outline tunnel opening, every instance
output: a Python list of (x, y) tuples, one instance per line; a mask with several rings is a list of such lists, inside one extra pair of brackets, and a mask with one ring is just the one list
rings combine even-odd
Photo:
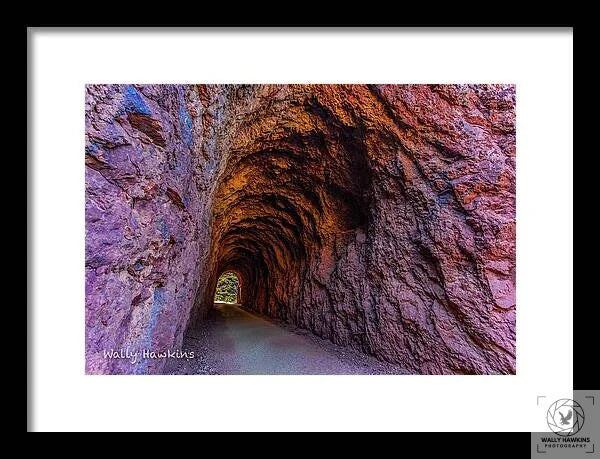
[(232, 271), (226, 271), (219, 276), (215, 289), (214, 298), (214, 303), (218, 303), (241, 304), (241, 286), (237, 274)]

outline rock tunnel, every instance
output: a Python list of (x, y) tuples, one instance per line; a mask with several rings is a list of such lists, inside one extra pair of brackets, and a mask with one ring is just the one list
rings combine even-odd
[(161, 373), (163, 362), (147, 360), (132, 364), (102, 357), (105, 348), (176, 348), (191, 329), (200, 326), (213, 304), (217, 279), (228, 270), (239, 276), (243, 306), (259, 314), (298, 326), (318, 336), (423, 374), (512, 374), (515, 370), (515, 91), (511, 85), (91, 85), (86, 87), (86, 372), (91, 373)]

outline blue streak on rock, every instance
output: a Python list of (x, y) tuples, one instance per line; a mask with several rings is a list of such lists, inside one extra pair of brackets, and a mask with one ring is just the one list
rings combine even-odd
[(169, 228), (163, 217), (161, 217), (158, 222), (158, 229), (163, 239), (167, 238), (169, 234)]
[(151, 345), (153, 332), (156, 325), (157, 319), (159, 313), (164, 307), (166, 303), (166, 289), (163, 287), (156, 287), (154, 291), (153, 301), (150, 314), (149, 335), (150, 346)]
[(130, 226), (132, 230), (137, 231), (139, 228), (138, 219), (137, 221), (136, 214), (132, 212), (130, 215), (129, 222)]
[(450, 190), (446, 190), (439, 195), (437, 197), (437, 203), (442, 206), (445, 206), (452, 201), (453, 196), (451, 191)]
[(139, 375), (143, 375), (147, 373), (147, 368), (148, 364), (147, 359), (143, 359), (137, 362), (140, 362), (136, 365), (134, 374)]
[(184, 103), (182, 102), (179, 108), (180, 128), (183, 142), (185, 146), (189, 147), (192, 143), (193, 139), (193, 135), (192, 130), (193, 126), (191, 118)]
[(85, 152), (86, 150), (86, 153), (94, 154), (98, 152), (99, 148), (98, 147), (95, 143), (92, 142), (88, 144), (90, 145), (86, 145)]
[(127, 85), (124, 91), (125, 99), (125, 108), (128, 112), (132, 112), (146, 115), (150, 115), (153, 113), (151, 111), (136, 88), (131, 85)]
[[(153, 352), (152, 343), (154, 331), (160, 311), (163, 310), (166, 303), (167, 297), (166, 289), (163, 287), (156, 287), (153, 294), (153, 302), (150, 311), (149, 324), (147, 330), (145, 347), (139, 351), (142, 352), (144, 349)], [(142, 359), (135, 371), (136, 374), (147, 374), (149, 359)]]

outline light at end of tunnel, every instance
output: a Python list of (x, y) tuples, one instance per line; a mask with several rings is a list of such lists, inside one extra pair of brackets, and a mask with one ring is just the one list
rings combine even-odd
[(236, 303), (240, 303), (240, 283), (238, 277), (234, 272), (229, 271), (224, 273), (219, 277), (215, 291), (214, 302)]

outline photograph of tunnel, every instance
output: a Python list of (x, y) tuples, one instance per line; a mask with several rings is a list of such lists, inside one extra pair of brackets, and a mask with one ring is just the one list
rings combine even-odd
[(515, 235), (515, 177), (516, 171), (515, 86), (510, 84), (374, 85), (299, 85), (275, 84), (170, 85), (93, 84), (85, 88), (85, 202), (86, 236), (85, 373), (99, 374), (516, 374)]

